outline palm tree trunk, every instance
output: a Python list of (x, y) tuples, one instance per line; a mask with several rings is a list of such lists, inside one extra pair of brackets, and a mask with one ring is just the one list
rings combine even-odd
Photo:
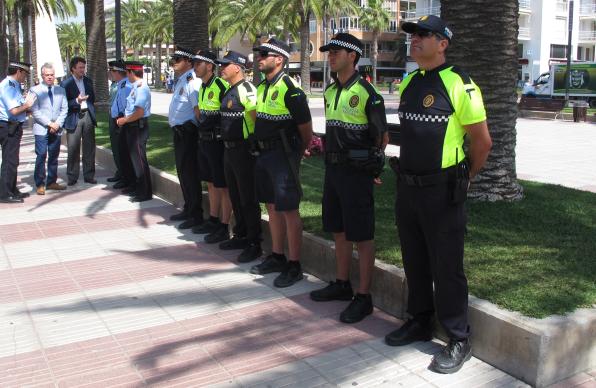
[(306, 93), (310, 93), (310, 61), (309, 40), (310, 36), (309, 25), (309, 15), (302, 11), (299, 12), (300, 18), (300, 51), (301, 73), (301, 84), (302, 88)]
[[(253, 61), (252, 65), (253, 79), (253, 83), (254, 85), (258, 85), (261, 81), (261, 75), (258, 69), (258, 62), (256, 59), (256, 54), (257, 53), (253, 52)], [(260, 42), (260, 36), (256, 36), (254, 43), (253, 41), (253, 47), (255, 47), (259, 46)]]
[(157, 40), (156, 41), (156, 73), (156, 87), (161, 88), (163, 87), (162, 76), (161, 64), (162, 60), (162, 43), (161, 39)]
[[(33, 3), (29, 0), (24, 1), (26, 2), (21, 3), (21, 28), (23, 32), (23, 61), (33, 63), (35, 46), (32, 42), (33, 37), (34, 13)], [(34, 85), (30, 85), (30, 78), (27, 78), (26, 84), (28, 89)], [(36, 78), (36, 71), (34, 66), (33, 69), (33, 77)]]
[(505, 0), (494, 2), (471, 0), (441, 0), (441, 15), (453, 29), (454, 39), (447, 53), (449, 62), (460, 66), (471, 75), (482, 91), (487, 112), (489, 130), (493, 141), (493, 147), (485, 166), (474, 180), (469, 193), (470, 198), (489, 201), (504, 200), (520, 200), (523, 196), (523, 189), (517, 180), (515, 156), (516, 136), (517, 101), (516, 88), (518, 60), (517, 48), (518, 22), (518, 0)]
[(209, 46), (208, 21), (208, 14), (209, 4), (208, 0), (173, 0), (174, 12), (174, 43), (194, 52)]
[(0, 79), (4, 79), (6, 76), (6, 71), (8, 64), (9, 59), (8, 50), (8, 46), (6, 40), (7, 39), (6, 32), (6, 22), (7, 18), (6, 17), (7, 11), (6, 7), (5, 0), (0, 0)]
[(7, 14), (10, 14), (8, 25), (9, 34), (8, 51), (9, 60), (20, 60), (19, 35), (20, 35), (19, 26), (19, 8), (15, 5), (10, 12), (7, 9)]
[(377, 72), (378, 50), (378, 45), (379, 31), (375, 30), (373, 30), (372, 51), (372, 79), (373, 85), (375, 85), (376, 87), (377, 81)]
[(86, 37), (87, 71), (88, 75), (92, 80), (94, 84), (96, 99), (96, 107), (100, 110), (104, 110), (108, 108), (109, 95), (107, 73), (107, 56), (106, 47), (104, 7), (103, 0), (84, 0), (85, 17)]

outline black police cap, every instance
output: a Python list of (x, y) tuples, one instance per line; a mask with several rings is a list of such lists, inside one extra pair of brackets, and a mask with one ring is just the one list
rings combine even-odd
[(208, 50), (200, 50), (198, 53), (193, 56), (193, 61), (201, 61), (213, 64), (215, 64), (217, 58), (216, 54)]
[(226, 64), (233, 63), (242, 67), (242, 68), (246, 68), (247, 63), (248, 64), (248, 57), (238, 52), (230, 50), (231, 51), (226, 52), (223, 58), (216, 60), (216, 63), (221, 65)]
[(420, 31), (430, 31), (440, 35), (446, 38), (450, 43), (452, 38), (453, 34), (451, 30), (444, 21), (440, 18), (434, 15), (428, 15), (420, 17), (416, 22), (406, 22), (402, 23), (401, 28), (404, 32), (411, 34)]
[(268, 41), (258, 46), (253, 48), (253, 51), (260, 51), (273, 52), (280, 55), (284, 56), (286, 58), (290, 58), (290, 50), (289, 46), (285, 43), (279, 40), (271, 37)]
[(16, 61), (10, 61), (9, 63), (9, 67), (19, 68), (28, 72), (30, 72), (32, 64), (31, 63)]
[(126, 66), (124, 61), (120, 59), (118, 60), (116, 60), (108, 62), (109, 68), (109, 70), (118, 71), (126, 71)]
[(194, 55), (192, 51), (177, 45), (175, 50), (173, 54), (171, 54), (172, 59), (181, 58), (185, 58), (191, 60), (193, 59)]
[(319, 50), (321, 52), (327, 52), (332, 48), (336, 48), (345, 49), (357, 52), (359, 55), (363, 55), (363, 45), (361, 41), (353, 35), (346, 33), (338, 33), (325, 45), (320, 47)]

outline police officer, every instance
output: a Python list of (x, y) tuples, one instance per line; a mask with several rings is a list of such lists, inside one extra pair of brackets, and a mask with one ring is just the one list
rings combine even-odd
[[(299, 164), (312, 137), (312, 123), (306, 95), (295, 81), (282, 71), (289, 57), (289, 47), (283, 42), (273, 38), (255, 48), (259, 70), (265, 74), (265, 78), (257, 88), (258, 102), (255, 129), (255, 138), (258, 143), (259, 153), (256, 164), (256, 175), (259, 201), (266, 204), (272, 241), (272, 253), (260, 264), (252, 268), (250, 272), (261, 274), (282, 271), (273, 282), (276, 287), (289, 287), (303, 278), (302, 270), (299, 262), (302, 237), (302, 222), (299, 212), (299, 205), (302, 193), (299, 178)], [(287, 263), (284, 253), (284, 236), (287, 236), (289, 259)]]
[(200, 87), (200, 81), (196, 80), (192, 62), (194, 55), (191, 51), (178, 46), (172, 56), (172, 66), (177, 77), (169, 110), (169, 124), (173, 131), (173, 140), (175, 156), (176, 168), (184, 200), (183, 211), (170, 217), (173, 221), (184, 220), (177, 228), (182, 229), (189, 229), (203, 222), (201, 178), (197, 157), (198, 147), (197, 143), (198, 139), (195, 113), (194, 108), (197, 104), (197, 92)]
[(117, 119), (116, 123), (122, 130), (126, 132), (126, 140), (129, 147), (128, 150), (133, 168), (134, 174), (134, 193), (131, 198), (131, 202), (142, 202), (152, 199), (152, 190), (150, 172), (146, 154), (146, 146), (149, 135), (148, 119), (150, 115), (151, 101), (151, 96), (149, 88), (143, 80), (143, 63), (135, 61), (125, 61), (128, 79), (133, 88), (127, 98), (124, 116)]
[[(333, 233), (336, 248), (337, 279), (324, 288), (310, 292), (310, 298), (316, 301), (352, 300), (340, 316), (340, 321), (354, 324), (373, 312), (372, 298), (369, 292), (375, 260), (374, 233), (375, 226), (373, 186), (380, 183), (379, 177), (384, 163), (384, 149), (388, 142), (384, 101), (378, 91), (356, 71), (355, 67), (362, 54), (363, 43), (351, 34), (339, 33), (326, 45), (319, 48), (320, 52), (327, 52), (331, 71), (337, 74), (335, 81), (326, 88), (324, 95), (326, 123), (325, 146), (325, 159), (326, 163), (322, 209), (324, 231)], [(353, 294), (349, 278), (349, 271), (352, 259), (353, 243), (357, 247), (359, 262), (359, 285), (357, 293)]]
[(221, 135), (224, 145), (224, 168), (225, 176), (236, 222), (233, 231), (233, 238), (219, 243), (219, 248), (224, 250), (243, 249), (236, 260), (242, 263), (252, 261), (261, 256), (261, 211), (256, 196), (254, 170), (255, 158), (251, 152), (251, 146), (248, 139), (253, 134), (256, 116), (257, 98), (256, 88), (249, 82), (245, 80), (245, 71), (248, 60), (246, 56), (234, 51), (227, 51), (223, 58), (216, 60), (220, 67), (220, 72), (222, 77), (230, 86), (223, 96), (220, 109), (221, 117)]
[(111, 104), (110, 115), (110, 124), (109, 128), (112, 153), (116, 168), (116, 172), (113, 177), (108, 178), (108, 182), (116, 182), (114, 188), (116, 189), (128, 187), (134, 183), (134, 174), (126, 141), (126, 134), (116, 123), (117, 118), (124, 117), (124, 112), (126, 107), (127, 99), (132, 89), (132, 85), (128, 80), (125, 64), (123, 60), (109, 61), (110, 77), (115, 85), (115, 89)]
[(198, 122), (198, 151), (199, 168), (207, 182), (210, 208), (210, 217), (206, 222), (193, 228), (193, 232), (200, 233), (210, 233), (203, 239), (207, 243), (218, 243), (229, 239), (228, 225), (230, 220), (232, 209), (224, 173), (224, 145), (221, 139), (220, 126), (220, 113), (221, 101), (229, 86), (226, 81), (215, 75), (216, 61), (217, 57), (213, 52), (206, 50), (201, 50), (193, 58), (194, 69), (196, 76), (202, 80), (202, 86), (198, 94), (198, 104), (195, 108)]
[(23, 62), (11, 61), (8, 67), (8, 75), (0, 84), (0, 143), (2, 150), (2, 162), (0, 170), (0, 203), (21, 203), (29, 194), (18, 191), (16, 187), (17, 169), (19, 162), (19, 156), (20, 144), (23, 132), (23, 124), (26, 118), (26, 113), (31, 107), (35, 101), (35, 95), (29, 92), (25, 98), (20, 84), (25, 82), (30, 72), (31, 64)]
[[(393, 164), (398, 172), (396, 211), (397, 224), (401, 245), (405, 272), (408, 283), (408, 312), (411, 316), (404, 325), (386, 336), (386, 343), (393, 346), (405, 345), (415, 341), (427, 341), (432, 338), (431, 321), (436, 309), (437, 318), (449, 338), (447, 346), (433, 358), (429, 369), (442, 373), (456, 373), (471, 356), (470, 331), (468, 323), (468, 289), (463, 267), (463, 251), (466, 220), (464, 205), (470, 178), (474, 177), (484, 164), (492, 144), (488, 130), (481, 92), (467, 74), (457, 67), (446, 63), (445, 52), (452, 40), (452, 33), (443, 20), (435, 16), (423, 16), (416, 22), (402, 23), (403, 31), (412, 34), (411, 55), (420, 67), (401, 82), (399, 114), (401, 125), (401, 145), (399, 163)], [(469, 138), (469, 154), (465, 154), (462, 148), (466, 134)]]

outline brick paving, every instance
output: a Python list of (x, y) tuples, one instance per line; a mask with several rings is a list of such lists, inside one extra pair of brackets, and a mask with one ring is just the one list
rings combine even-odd
[[(309, 299), (308, 292), (323, 285), (321, 281), (310, 275), (293, 287), (279, 290), (272, 286), (274, 275), (258, 276), (247, 273), (251, 264), (234, 263), (235, 252), (224, 252), (200, 242), (203, 237), (179, 230), (167, 218), (177, 210), (159, 198), (135, 205), (106, 185), (107, 171), (98, 170), (99, 185), (79, 184), (63, 192), (50, 192), (45, 196), (33, 195), (20, 205), (0, 205), (0, 324), (3, 328), (0, 338), (0, 387), (7, 387), (118, 387), (266, 386), (271, 387), (359, 386), (410, 387), (442, 386), (467, 387), (522, 387), (526, 384), (473, 357), (457, 375), (438, 375), (426, 369), (430, 359), (440, 348), (439, 342), (419, 343), (400, 348), (386, 347), (382, 339), (387, 332), (400, 325), (400, 321), (378, 310), (370, 317), (355, 325), (340, 324), (337, 319), (346, 302), (315, 303)], [(30, 137), (23, 140), (18, 182), (22, 190), (31, 189), (34, 156)], [(573, 386), (594, 387), (596, 371), (590, 371), (560, 383), (561, 387)], [(64, 152), (59, 176), (64, 176)]]

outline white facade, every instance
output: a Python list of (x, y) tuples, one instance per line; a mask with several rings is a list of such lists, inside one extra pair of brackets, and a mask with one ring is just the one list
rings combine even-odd
[[(527, 79), (534, 80), (541, 74), (548, 71), (551, 63), (564, 61), (566, 57), (569, 9), (570, 3), (574, 3), (573, 21), (572, 25), (571, 60), (595, 61), (596, 37), (596, 0), (519, 0), (519, 31), (518, 36), (520, 65), (519, 70), (519, 80)], [(417, 0), (414, 14), (407, 15), (412, 19), (428, 14), (440, 15), (440, 0)], [(413, 64), (408, 66), (409, 69), (417, 67)]]

